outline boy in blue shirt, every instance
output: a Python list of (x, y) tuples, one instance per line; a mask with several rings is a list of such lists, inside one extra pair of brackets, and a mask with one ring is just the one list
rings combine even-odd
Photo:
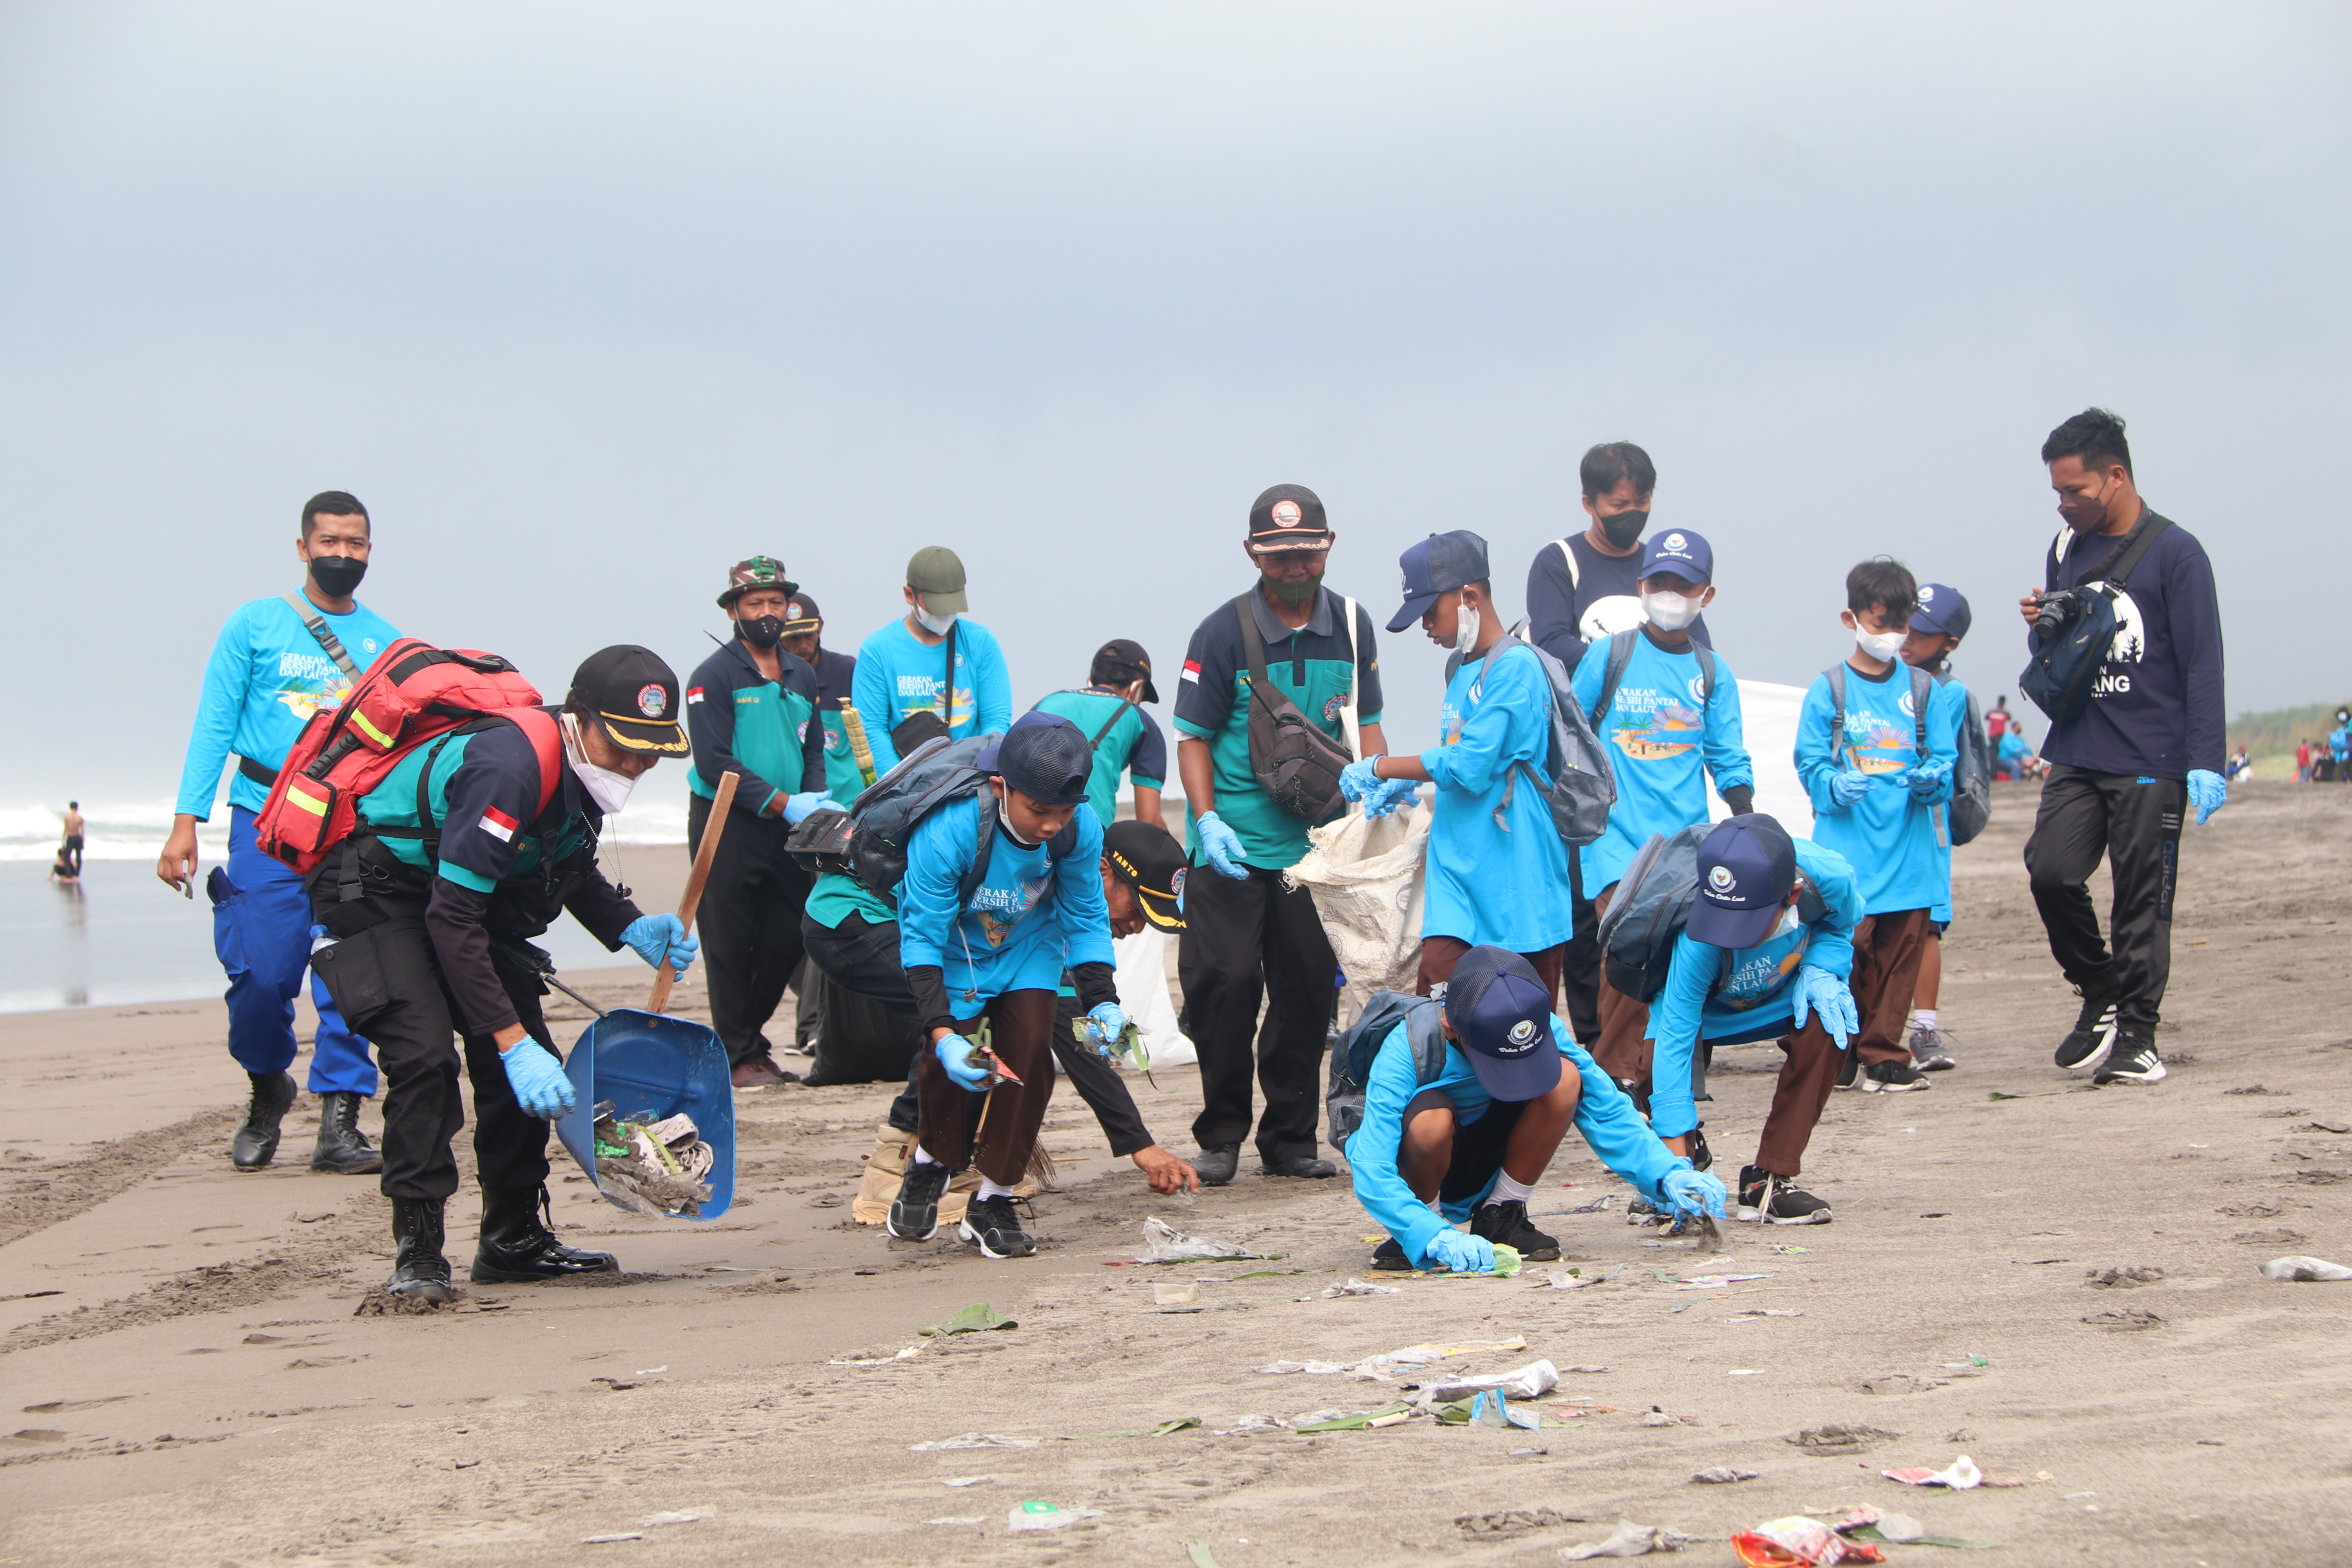
[(1847, 986), (1862, 900), (1853, 870), (1841, 857), (1819, 845), (1792, 839), (1770, 816), (1750, 813), (1718, 825), (1698, 850), (1696, 892), (1685, 930), (1675, 942), (1665, 984), (1651, 1012), (1655, 1082), (1651, 1106), (1652, 1126), (1670, 1151), (1684, 1152), (1697, 1126), (1690, 1066), (1702, 1047), (1779, 1038), (1785, 1058), (1754, 1163), (1742, 1169), (1738, 1188), (1739, 1220), (1814, 1225), (1832, 1218), (1828, 1203), (1794, 1185), (1809, 1138), (1832, 1088), (1856, 1026), (1854, 1000)]
[[(270, 1164), (297, 1089), (287, 1070), (296, 1053), (294, 1001), (309, 967), (313, 921), (302, 878), (256, 847), (254, 822), (291, 746), (314, 714), (341, 705), (360, 674), (399, 634), (352, 596), (368, 567), (373, 527), (363, 504), (345, 491), (326, 491), (304, 505), (296, 552), (306, 569), (300, 592), (240, 605), (223, 626), (206, 666), (170, 835), (156, 868), (160, 879), (181, 891), (192, 889), (197, 861), (196, 823), (209, 820), (225, 763), (232, 752), (239, 761), (229, 788), (228, 862), (207, 878), (216, 951), (228, 978), (229, 1050), (249, 1076), (250, 1100), (230, 1149), (235, 1168), (252, 1171)], [(315, 975), (310, 988), (319, 1013), (308, 1086), (321, 1100), (320, 1126), (310, 1168), (353, 1175), (381, 1170), (381, 1155), (357, 1128), (359, 1103), (377, 1091), (378, 1075), (366, 1041), (354, 1035)]]
[[(1913, 995), (1906, 1044), (1914, 1067), (1922, 1071), (1948, 1070), (1957, 1066), (1950, 1034), (1939, 1028), (1937, 1007), (1940, 981), (1940, 938), (1952, 921), (1949, 835), (1938, 838), (1941, 896), (1931, 912), (1931, 930), (1924, 946)], [(1941, 584), (1921, 584), (1900, 658), (1906, 666), (1927, 670), (1940, 686), (1958, 686), (1948, 662), (1970, 626), (1971, 614), (1967, 599), (1956, 589)], [(1964, 726), (1968, 721), (1968, 696), (1962, 687), (1961, 707), (1955, 722)]]
[[(1551, 993), (1526, 959), (1499, 947), (1480, 944), (1460, 955), (1443, 1001), (1421, 1003), (1383, 1037), (1366, 1081), (1363, 1121), (1345, 1145), (1355, 1192), (1369, 1215), (1390, 1233), (1372, 1258), (1372, 1268), (1397, 1271), (1432, 1266), (1459, 1272), (1491, 1272), (1496, 1243), (1512, 1246), (1531, 1261), (1556, 1259), (1559, 1243), (1530, 1226), (1525, 1206), (1572, 1123), (1605, 1164), (1661, 1209), (1724, 1215), (1723, 1185), (1662, 1145), (1622, 1091), (1602, 1073), (1551, 1012)], [(1424, 1081), (1415, 1038), (1433, 1025), (1443, 1033), (1442, 1068)]]
[(1094, 761), (1088, 786), (1089, 804), (1106, 829), (1117, 820), (1117, 794), (1121, 772), (1130, 774), (1134, 788), (1134, 819), (1164, 828), (1161, 802), (1168, 761), (1165, 738), (1157, 721), (1139, 705), (1159, 702), (1148, 652), (1133, 640), (1118, 638), (1108, 642), (1094, 655), (1087, 688), (1052, 693), (1036, 702), (1035, 710), (1065, 717), (1090, 739)]
[[(1694, 642), (1691, 628), (1714, 595), (1711, 546), (1696, 531), (1675, 529), (1647, 542), (1641, 582), (1645, 625), (1589, 645), (1573, 675), (1576, 694), (1611, 754), (1619, 791), (1603, 836), (1580, 850), (1580, 884), (1604, 915), (1625, 868), (1653, 836), (1669, 835), (1708, 820), (1707, 780), (1737, 816), (1752, 810), (1754, 766), (1744, 744), (1738, 682), (1720, 655)], [(1592, 1056), (1643, 1106), (1650, 1094), (1647, 1008), (1610, 985), (1599, 981), (1600, 1037)], [(1701, 1170), (1712, 1163), (1701, 1140), (1693, 1153)], [(1612, 689), (1607, 676), (1612, 664), (1622, 667)]]
[(1854, 1051), (1843, 1067), (1839, 1087), (1903, 1092), (1929, 1087), (1903, 1044), (1904, 1026), (1936, 906), (1948, 898), (1948, 854), (1940, 805), (1949, 800), (1965, 689), (1953, 683), (1941, 686), (1899, 659), (1917, 597), (1916, 581), (1902, 564), (1884, 556), (1857, 564), (1846, 578), (1849, 605), (1841, 617), (1856, 645), (1843, 664), (1814, 679), (1801, 710), (1794, 761), (1815, 813), (1814, 838), (1853, 865), (1861, 883), (1864, 919), (1855, 931), (1853, 989), (1862, 1020)]
[[(890, 1236), (926, 1240), (938, 1230), (938, 1203), (957, 1171), (976, 1163), (983, 1179), (959, 1232), (991, 1258), (1033, 1256), (1035, 1247), (1013, 1208), (1013, 1189), (1026, 1172), (1053, 1085), (1052, 1036), (1063, 972), (1067, 969), (1095, 1041), (1105, 1049), (1127, 1025), (1116, 998), (1113, 947), (1101, 873), (1103, 826), (1084, 805), (1092, 759), (1084, 735), (1058, 716), (1032, 712), (980, 753), (976, 766), (992, 775), (973, 796), (937, 808), (911, 834), (898, 907), (900, 963), (931, 1048), (918, 1053), (919, 1141), (887, 1224)], [(991, 1050), (1007, 1070), (999, 1083), (971, 1037), (983, 1017), (991, 1024)], [(976, 858), (984, 874), (968, 900), (960, 889)]]
[(1416, 781), (1436, 785), (1427, 854), (1422, 955), (1416, 990), (1429, 995), (1474, 946), (1495, 946), (1525, 957), (1549, 994), (1558, 992), (1562, 960), (1576, 921), (1567, 853), (1547, 804), (1552, 698), (1549, 679), (1532, 648), (1507, 638), (1491, 599), (1486, 542), (1473, 531), (1432, 534), (1402, 553), (1405, 601), (1387, 626), (1394, 634), (1418, 619), (1429, 638), (1453, 653), (1437, 745), (1415, 755), (1374, 756), (1346, 767), (1339, 782), (1348, 798), (1367, 800), (1367, 816), (1382, 816), (1412, 798)]
[(957, 553), (944, 546), (919, 549), (908, 562), (904, 595), (908, 613), (866, 637), (856, 656), (852, 694), (874, 755), (877, 778), (924, 741), (943, 734), (955, 739), (1005, 731), (1013, 721), (1012, 689), (1007, 667), (997, 640), (988, 629), (963, 617), (968, 608), (965, 571)]

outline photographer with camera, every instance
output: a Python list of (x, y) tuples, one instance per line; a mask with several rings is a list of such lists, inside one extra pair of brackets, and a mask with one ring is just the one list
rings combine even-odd
[[(2093, 407), (2053, 429), (2042, 449), (2064, 524), (2045, 557), (2045, 588), (2020, 599), (2032, 658), (2021, 684), (2053, 721), (2041, 752), (2050, 768), (2025, 855), (2033, 895), (2055, 958), (2084, 1002), (2077, 1021), (2054, 1055), (2058, 1067), (2095, 1074), (2095, 1083), (2156, 1083), (2167, 1075), (2154, 1040), (2169, 968), (2169, 935), (2183, 814), (2192, 805), (2200, 826), (2225, 803), (2222, 640), (2211, 564), (2199, 542), (2147, 507), (2137, 490), (2122, 418)], [(2114, 887), (2108, 937), (2104, 942), (2086, 882), (2105, 854)]]

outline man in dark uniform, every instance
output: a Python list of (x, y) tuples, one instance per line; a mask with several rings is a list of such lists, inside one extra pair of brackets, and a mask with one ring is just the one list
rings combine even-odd
[(464, 1122), (453, 1029), (460, 1032), (476, 1108), (475, 1149), (484, 1203), (473, 1280), (514, 1283), (616, 1269), (614, 1257), (564, 1247), (543, 1223), (549, 1121), (575, 1103), (541, 1012), (544, 984), (516, 950), (567, 910), (612, 951), (625, 943), (650, 965), (690, 963), (696, 946), (674, 914), (646, 915), (604, 878), (594, 860), (603, 818), (624, 805), (634, 780), (663, 757), (687, 754), (676, 675), (647, 648), (625, 646), (605, 648), (581, 665), (561, 710), (524, 710), (420, 743), (360, 803), (361, 830), (331, 857), (313, 888), (315, 914), (327, 933), (312, 962), (349, 1021), (375, 1043), (386, 1080), (381, 1188), (392, 1201), (396, 1258), (387, 1290), (436, 1303), (452, 1299), (442, 1212), (459, 1178), (449, 1143)]
[(817, 719), (816, 673), (803, 660), (781, 647), (796, 584), (786, 580), (782, 562), (764, 554), (736, 563), (718, 602), (734, 623), (735, 636), (698, 667), (686, 689), (686, 710), (693, 747), (688, 823), (689, 854), (698, 853), (719, 779), (730, 771), (740, 775), (730, 820), (714, 853), (699, 908), (709, 961), (708, 982), (713, 1026), (729, 1051), (735, 1088), (765, 1087), (796, 1079), (776, 1064), (765, 1029), (803, 955), (800, 925), (812, 879), (785, 851), (790, 828), (820, 805), (828, 805), (824, 730)]
[(843, 710), (852, 708), (856, 657), (822, 646), (823, 616), (817, 603), (803, 589), (794, 587), (785, 605), (782, 648), (810, 666), (816, 675), (818, 710), (823, 721), (826, 782), (838, 805), (853, 801), (869, 782), (860, 770), (842, 719)]

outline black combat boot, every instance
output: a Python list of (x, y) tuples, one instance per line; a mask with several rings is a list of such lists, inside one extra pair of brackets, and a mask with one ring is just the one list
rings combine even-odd
[(382, 1152), (369, 1142), (356, 1123), (362, 1097), (355, 1092), (335, 1092), (321, 1096), (320, 1131), (310, 1162), (310, 1170), (350, 1175), (377, 1173), (383, 1169)]
[(395, 1267), (385, 1286), (387, 1293), (437, 1304), (454, 1300), (450, 1268), (444, 1255), (444, 1200), (393, 1197), (393, 1233), (397, 1247)]
[(541, 1217), (542, 1207), (548, 1201), (544, 1185), (530, 1188), (483, 1189), (484, 1205), (478, 1248), (469, 1277), (476, 1283), (518, 1283), (565, 1279), (585, 1274), (618, 1272), (617, 1259), (611, 1254), (577, 1250), (562, 1245)]
[(281, 1118), (296, 1099), (297, 1089), (291, 1076), (282, 1070), (272, 1074), (248, 1074), (252, 1094), (244, 1119), (233, 1135), (232, 1158), (236, 1170), (257, 1170), (268, 1166), (279, 1144)]

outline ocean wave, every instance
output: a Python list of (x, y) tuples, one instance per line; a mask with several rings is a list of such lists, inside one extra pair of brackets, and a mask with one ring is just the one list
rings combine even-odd
[[(91, 803), (84, 806), (86, 861), (151, 861), (162, 854), (174, 817), (172, 801), (140, 803)], [(46, 806), (0, 806), (0, 863), (47, 862), (55, 856), (63, 837), (63, 810)], [(621, 845), (674, 845), (687, 842), (687, 808), (684, 803), (657, 799), (636, 802), (606, 824), (604, 837)], [(227, 813), (224, 807), (212, 822), (198, 825), (199, 853), (203, 864), (216, 864), (226, 855)]]

